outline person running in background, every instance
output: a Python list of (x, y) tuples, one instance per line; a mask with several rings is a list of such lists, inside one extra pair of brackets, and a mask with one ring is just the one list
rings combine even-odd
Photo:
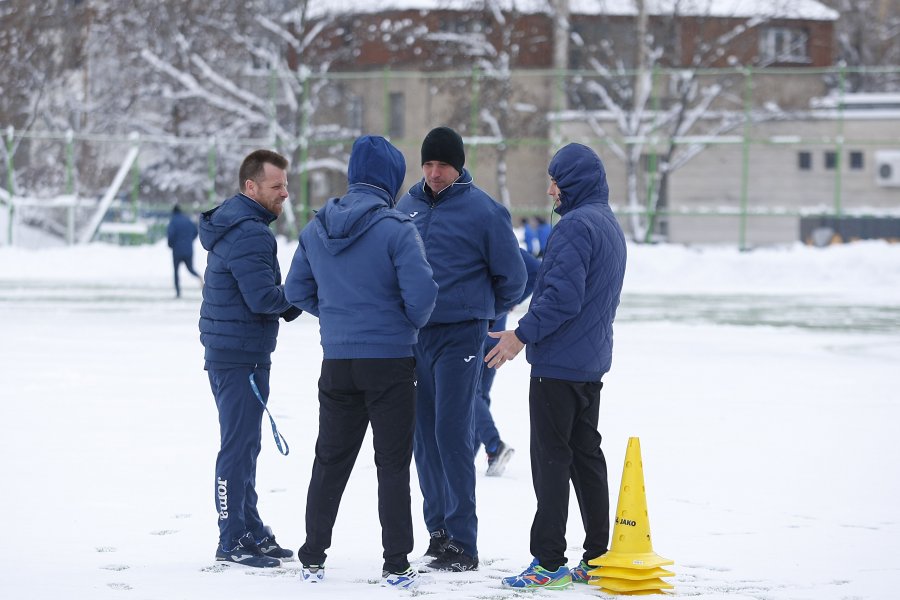
[[(605, 169), (598, 155), (587, 146), (572, 143), (557, 151), (548, 168), (551, 181), (548, 191), (561, 218), (552, 231), (538, 275), (528, 312), (519, 321), (516, 330), (489, 334), (499, 341), (484, 359), (488, 366), (499, 368), (527, 346), (527, 360), (531, 365), (529, 400), (531, 465), (537, 507), (530, 533), (531, 564), (520, 574), (502, 579), (502, 584), (513, 588), (566, 588), (576, 582), (587, 582), (588, 561), (607, 552), (610, 532), (607, 468), (598, 427), (602, 377), (611, 368), (613, 344), (613, 324), (623, 284), (627, 252), (624, 234), (610, 207)], [(570, 482), (576, 493), (585, 533), (582, 559), (572, 571), (566, 567), (566, 535)]]
[[(491, 399), (490, 394), (496, 370), (484, 366), (476, 394), (475, 428), (476, 437), (475, 450), (476, 457), (481, 444), (485, 449), (488, 465), (485, 475), (498, 477), (502, 475), (509, 461), (514, 453), (514, 449), (502, 441), (491, 412)], [(532, 292), (540, 261), (525, 249), (520, 249), (527, 270), (527, 280), (525, 290), (516, 305), (520, 304), (526, 300)], [(493, 322), (490, 331), (498, 332), (506, 329), (507, 312)], [(487, 336), (484, 346), (485, 356), (496, 344), (496, 339)]]
[(203, 278), (195, 270), (193, 264), (193, 242), (198, 236), (198, 227), (192, 220), (183, 213), (177, 204), (173, 207), (171, 218), (167, 228), (168, 245), (172, 251), (174, 274), (174, 284), (177, 298), (181, 297), (181, 291), (179, 277), (179, 267), (183, 263), (190, 274), (199, 279), (201, 286), (203, 285)]
[(324, 579), (324, 565), (341, 499), (370, 422), (372, 429), (378, 484), (378, 506), (383, 554), (382, 586), (413, 589), (420, 582), (418, 571), (411, 568), (407, 557), (414, 544), (410, 491), (410, 473), (415, 425), (416, 384), (414, 351), (419, 329), (426, 324), (438, 294), (419, 234), (410, 217), (392, 208), (406, 171), (404, 155), (381, 136), (363, 136), (356, 140), (351, 151), (348, 170), (349, 191), (342, 197), (330, 199), (303, 230), (285, 284), (286, 297), (296, 306), (319, 318), (323, 358), (319, 383), (319, 427), (306, 507), (306, 541), (299, 551), (303, 581), (314, 583)]

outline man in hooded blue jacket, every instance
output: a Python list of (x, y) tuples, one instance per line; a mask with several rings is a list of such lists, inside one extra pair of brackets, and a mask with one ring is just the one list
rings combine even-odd
[[(555, 201), (554, 210), (562, 216), (549, 238), (528, 311), (519, 321), (516, 330), (489, 334), (500, 341), (484, 358), (489, 367), (499, 367), (516, 356), (527, 344), (527, 360), (531, 365), (530, 404), (532, 478), (538, 505), (531, 530), (530, 549), (534, 560), (520, 575), (504, 578), (502, 584), (515, 588), (562, 588), (587, 580), (587, 561), (606, 553), (609, 539), (609, 498), (606, 463), (598, 430), (601, 378), (611, 367), (613, 338), (612, 326), (621, 294), (626, 264), (626, 245), (623, 233), (608, 203), (609, 193), (604, 166), (594, 150), (580, 144), (569, 144), (556, 153), (548, 168), (551, 181), (548, 193)], [(583, 560), (570, 571), (566, 566), (566, 531), (570, 479), (575, 491), (585, 531)]]
[(407, 588), (418, 585), (418, 572), (407, 562), (414, 543), (410, 503), (410, 465), (412, 456), (416, 397), (414, 348), (420, 328), (425, 325), (434, 307), (437, 291), (419, 234), (410, 217), (392, 208), (406, 171), (403, 155), (383, 137), (363, 136), (354, 142), (348, 168), (349, 191), (342, 197), (329, 200), (302, 232), (285, 284), (286, 297), (296, 306), (319, 318), (323, 360), (319, 385), (319, 430), (306, 507), (306, 541), (299, 551), (304, 582), (316, 582), (324, 579), (325, 550), (330, 547), (339, 504), (368, 427), (371, 421), (378, 482), (378, 504), (384, 554), (382, 585)]
[(419, 231), (439, 289), (436, 305), (427, 324), (420, 332), (415, 352), (418, 389), (416, 411), (415, 458), (424, 504), (424, 519), (431, 536), (426, 567), (433, 570), (464, 571), (478, 568), (473, 422), (476, 387), (482, 371), (483, 344), (488, 330), (488, 322), (509, 311), (523, 294), (527, 275), (508, 211), (475, 185), (465, 166), (464, 142), (456, 131), (440, 126), (427, 133), (420, 152), (424, 177), (398, 203), (398, 209), (411, 217)]
[(280, 317), (290, 321), (301, 313), (285, 299), (277, 255), (276, 239), (269, 226), (282, 212), (287, 196), (287, 160), (279, 154), (268, 150), (257, 150), (246, 156), (239, 169), (239, 193), (200, 217), (200, 242), (208, 254), (199, 325), (201, 342), (205, 349), (205, 366), (218, 411), (220, 430), (220, 450), (216, 460), (215, 502), (220, 533), (215, 559), (255, 567), (274, 567), (293, 557), (292, 551), (280, 547), (269, 527), (264, 525), (257, 510), (256, 463), (261, 447), (261, 422), (269, 392), (271, 354), (275, 349)]

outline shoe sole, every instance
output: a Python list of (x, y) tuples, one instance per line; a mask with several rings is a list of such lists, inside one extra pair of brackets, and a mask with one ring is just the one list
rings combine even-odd
[(543, 589), (555, 591), (558, 591), (570, 589), (574, 587), (574, 582), (569, 581), (564, 583), (551, 583), (544, 585), (537, 585), (515, 586), (506, 583), (502, 583), (503, 586), (512, 589), (534, 590)]
[(515, 450), (511, 448), (507, 448), (507, 450), (500, 454), (494, 462), (490, 465), (488, 467), (486, 471), (486, 476), (497, 477), (502, 476), (508, 463), (515, 452)]
[(257, 565), (249, 564), (245, 562), (236, 561), (228, 558), (224, 558), (216, 557), (214, 561), (237, 565), (250, 568), (276, 568), (281, 566), (281, 562), (280, 559), (270, 559), (275, 561), (275, 564), (265, 565)]

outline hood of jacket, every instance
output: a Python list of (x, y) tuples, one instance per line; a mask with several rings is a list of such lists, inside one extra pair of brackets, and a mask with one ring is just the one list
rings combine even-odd
[(598, 155), (590, 148), (581, 144), (571, 143), (559, 150), (552, 159), (548, 168), (549, 175), (555, 180), (560, 193), (560, 205), (554, 210), (562, 216), (577, 206), (589, 203), (608, 203), (609, 192), (605, 169)]
[(258, 221), (268, 226), (277, 219), (277, 215), (273, 214), (251, 198), (240, 193), (224, 201), (221, 205), (201, 214), (199, 222), (199, 237), (202, 247), (209, 252), (220, 239), (241, 222), (252, 220)]
[(405, 160), (402, 154), (384, 138), (379, 136), (362, 136), (355, 141), (352, 148), (348, 169), (348, 181), (350, 185), (359, 184), (367, 184), (386, 191), (390, 198), (389, 205), (393, 206), (396, 197), (402, 186), (406, 170)]
[(401, 214), (389, 209), (393, 207), (395, 198), (402, 185), (405, 172), (405, 160), (400, 152), (383, 138), (376, 136), (363, 136), (355, 142), (352, 151), (348, 170), (349, 190), (343, 197), (330, 199), (316, 215), (315, 224), (316, 231), (324, 246), (332, 255), (336, 255), (354, 243), (374, 224), (384, 218), (405, 219)]

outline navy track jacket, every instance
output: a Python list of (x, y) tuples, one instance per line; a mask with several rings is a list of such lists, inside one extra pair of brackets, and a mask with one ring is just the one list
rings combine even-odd
[(426, 191), (424, 178), (410, 189), (398, 203), (396, 208), (412, 218), (424, 243), (427, 257), (433, 269), (439, 289), (437, 302), (429, 322), (448, 324), (480, 319), (491, 320), (509, 311), (520, 299), (525, 286), (527, 275), (508, 211), (475, 185), (468, 171), (464, 169), (461, 176), (434, 199)]
[(200, 242), (208, 254), (199, 325), (207, 362), (219, 365), (270, 364), (270, 354), (274, 351), (279, 327), (279, 315), (291, 308), (282, 288), (275, 235), (268, 226), (278, 217), (244, 194), (237, 194), (210, 211), (202, 213), (200, 221)]

